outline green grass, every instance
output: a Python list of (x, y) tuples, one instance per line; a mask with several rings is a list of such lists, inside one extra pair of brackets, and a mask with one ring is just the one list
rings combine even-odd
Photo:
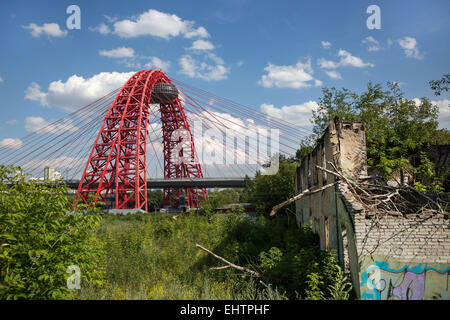
[[(91, 286), (82, 283), (82, 289), (76, 293), (76, 299), (254, 299), (276, 299), (301, 298), (305, 294), (307, 275), (312, 272), (319, 272), (321, 267), (326, 266), (326, 260), (316, 245), (314, 236), (308, 231), (298, 229), (294, 221), (281, 218), (270, 220), (262, 217), (252, 221), (247, 215), (185, 216), (179, 216), (175, 219), (171, 215), (152, 213), (121, 216), (105, 215), (96, 236), (104, 243), (104, 253), (100, 264), (104, 269), (105, 279), (102, 286)], [(195, 246), (197, 243), (230, 261), (239, 265), (248, 267), (265, 275), (265, 281), (271, 284), (271, 288), (265, 288), (255, 279), (235, 269), (217, 270), (210, 270), (211, 267), (223, 266), (221, 262)]]
[(105, 283), (99, 287), (82, 286), (76, 297), (80, 299), (233, 299), (274, 298), (279, 299), (284, 298), (272, 290), (264, 290), (252, 279), (247, 276), (236, 275), (236, 271), (220, 271), (208, 270), (212, 266), (216, 266), (217, 262), (208, 258), (206, 253), (195, 247), (196, 242), (212, 250), (224, 240), (226, 224), (219, 221), (210, 223), (207, 218), (202, 216), (179, 217), (175, 221), (170, 215), (158, 214), (142, 214), (123, 216), (105, 216), (97, 235), (105, 244), (105, 254), (102, 261), (105, 268)]

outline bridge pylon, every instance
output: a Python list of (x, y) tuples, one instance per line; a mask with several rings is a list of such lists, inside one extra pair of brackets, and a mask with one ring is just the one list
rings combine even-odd
[[(108, 194), (114, 194), (115, 209), (124, 209), (131, 208), (147, 210), (147, 142), (150, 104), (159, 104), (163, 137), (164, 171), (164, 178), (203, 178), (202, 168), (199, 162), (189, 124), (186, 117), (183, 106), (178, 96), (178, 90), (164, 72), (159, 69), (137, 71), (125, 84), (117, 95), (108, 112), (101, 126), (91, 151), (78, 187), (74, 203), (74, 208), (78, 202), (90, 205), (97, 201), (106, 202)], [(184, 192), (187, 206), (197, 207), (200, 201), (207, 196), (206, 188), (187, 188)], [(170, 206), (171, 197), (178, 197), (183, 193), (182, 189), (165, 188), (163, 202), (164, 206)], [(179, 161), (186, 158), (190, 161)]]

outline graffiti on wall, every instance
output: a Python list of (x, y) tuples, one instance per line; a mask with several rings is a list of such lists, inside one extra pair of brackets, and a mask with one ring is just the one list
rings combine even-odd
[(440, 299), (449, 300), (449, 279), (450, 267), (435, 267), (424, 264), (419, 264), (412, 266), (405, 265), (400, 268), (396, 268), (390, 267), (388, 262), (382, 261), (375, 261), (376, 264), (368, 266), (361, 275), (361, 298), (367, 300), (411, 300), (434, 299)]

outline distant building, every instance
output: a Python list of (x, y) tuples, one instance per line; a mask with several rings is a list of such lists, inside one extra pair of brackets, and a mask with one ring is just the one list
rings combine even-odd
[(46, 166), (44, 169), (44, 181), (54, 181), (60, 179), (62, 179), (62, 174), (54, 169), (55, 168)]

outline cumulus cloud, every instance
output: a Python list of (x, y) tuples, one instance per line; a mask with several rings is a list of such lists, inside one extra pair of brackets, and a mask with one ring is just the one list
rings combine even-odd
[(102, 23), (96, 27), (89, 27), (89, 30), (98, 32), (103, 35), (110, 34), (111, 32), (110, 28), (104, 23)]
[(335, 79), (340, 79), (342, 78), (339, 72), (335, 71), (325, 71), (325, 72), (330, 78)]
[(10, 138), (6, 138), (0, 141), (0, 147), (4, 147), (12, 149), (18, 149), (21, 147), (23, 143), (21, 139)]
[(111, 58), (130, 58), (134, 56), (134, 49), (126, 47), (119, 47), (121, 48), (117, 48), (109, 50), (100, 50), (99, 53), (100, 55), (105, 56)]
[(45, 23), (41, 26), (39, 26), (34, 23), (31, 23), (27, 26), (21, 26), (25, 29), (27, 29), (31, 30), (31, 35), (34, 37), (39, 37), (42, 35), (47, 35), (53, 37), (64, 37), (68, 34), (68, 30), (61, 30), (58, 24), (54, 23)]
[(275, 65), (269, 62), (267, 66), (263, 69), (268, 73), (263, 75), (258, 83), (264, 87), (268, 88), (272, 87), (285, 88), (300, 88), (305, 87), (320, 86), (322, 85), (322, 81), (312, 78), (313, 70), (311, 66), (310, 59), (308, 59), (305, 64), (299, 61), (294, 65), (281, 66)]
[[(253, 156), (248, 160), (256, 165), (257, 156), (254, 154), (257, 149), (257, 131), (267, 135), (267, 128), (254, 124), (254, 121), (250, 119), (244, 119), (236, 117), (228, 113), (224, 113), (213, 111), (203, 111), (197, 114), (189, 112), (187, 114), (190, 124), (199, 158), (203, 163), (210, 164), (218, 160), (220, 165), (224, 159), (216, 154), (226, 155), (226, 163), (233, 164), (235, 159), (238, 163), (244, 163), (247, 156), (246, 147), (246, 137), (248, 137), (248, 148), (251, 148)], [(259, 161), (263, 162), (267, 160), (267, 155), (259, 154)], [(224, 149), (224, 135), (227, 142), (225, 152)], [(236, 148), (234, 148), (235, 137), (236, 139)]]
[[(439, 128), (450, 128), (450, 100), (448, 99), (444, 99), (440, 100), (434, 100), (430, 101), (430, 103), (437, 106), (439, 110), (438, 119), (439, 124)], [(411, 99), (416, 103), (416, 105), (420, 106), (422, 102), (420, 98), (416, 98)]]
[(122, 73), (116, 72), (102, 72), (89, 78), (85, 78), (80, 76), (74, 75), (70, 76), (66, 81), (60, 80), (51, 82), (48, 87), (47, 92), (43, 92), (38, 84), (34, 82), (25, 90), (25, 98), (29, 100), (39, 101), (42, 106), (53, 106), (61, 108), (67, 111), (73, 111), (89, 103), (102, 97), (108, 93), (118, 88), (122, 87), (125, 82), (135, 73), (133, 72)]
[(194, 41), (192, 45), (189, 49), (194, 50), (211, 50), (215, 48), (215, 47), (211, 42), (204, 40), (201, 39)]
[(198, 61), (189, 55), (183, 55), (179, 60), (179, 64), (181, 68), (181, 73), (191, 78), (197, 78), (202, 79), (208, 81), (217, 81), (221, 80), (226, 79), (229, 72), (228, 68), (224, 66), (224, 63), (222, 59), (213, 54), (205, 56), (214, 62), (216, 64), (210, 64), (203, 62)]
[(273, 117), (281, 119), (298, 126), (306, 126), (311, 125), (310, 119), (312, 118), (312, 111), (318, 109), (318, 104), (314, 101), (308, 101), (302, 104), (296, 105), (284, 106), (280, 108), (276, 108), (273, 104), (262, 104), (260, 107), (261, 112)]
[(327, 41), (321, 41), (321, 44), (322, 48), (327, 49), (331, 47), (331, 43)]
[(142, 36), (153, 36), (165, 39), (169, 39), (172, 37), (183, 36), (186, 38), (195, 38), (193, 37), (206, 38), (210, 36), (204, 27), (195, 28), (194, 26), (195, 22), (184, 20), (173, 14), (169, 14), (152, 9), (147, 11), (134, 18), (117, 21), (113, 24), (114, 29), (113, 33), (124, 38), (132, 38)]
[(417, 59), (421, 59), (423, 58), (423, 54), (419, 52), (417, 41), (415, 38), (409, 37), (404, 37), (406, 38), (398, 39), (397, 41), (400, 46), (404, 51), (407, 57), (411, 57)]
[(158, 68), (164, 70), (162, 71), (167, 71), (169, 68), (171, 64), (171, 62), (162, 60), (160, 58), (153, 56), (152, 57), (148, 57), (149, 61), (143, 66), (146, 68), (152, 69), (153, 68)]
[(318, 63), (320, 67), (320, 68), (329, 69), (333, 69), (341, 67), (350, 66), (359, 68), (370, 67), (374, 67), (374, 64), (370, 63), (364, 62), (361, 58), (354, 56), (349, 52), (341, 49), (338, 53), (338, 56), (342, 58), (337, 62), (332, 61), (328, 60), (322, 58), (318, 59)]
[(47, 122), (44, 118), (40, 117), (27, 117), (25, 120), (25, 129), (30, 132), (45, 133), (60, 133), (66, 131), (70, 132), (74, 132), (79, 129), (73, 125), (73, 121), (70, 119), (64, 119), (57, 123), (51, 123)]
[(381, 49), (379, 45), (379, 43), (376, 39), (371, 36), (369, 36), (362, 40), (362, 43), (367, 45), (367, 50), (370, 51), (378, 51)]
[(41, 92), (40, 87), (37, 83), (33, 82), (32, 82), (25, 91), (25, 99), (36, 101), (39, 101), (42, 106), (48, 106), (47, 99), (47, 94), (43, 92)]
[(79, 158), (64, 156), (54, 158), (46, 159), (33, 159), (25, 162), (21, 165), (22, 169), (35, 170), (41, 168), (47, 167), (51, 167), (60, 169), (67, 168), (72, 170), (75, 164), (84, 165), (86, 158), (77, 157)]
[(440, 128), (445, 128), (449, 129), (450, 127), (450, 100), (449, 99), (445, 99), (441, 100), (431, 101), (431, 103), (439, 107), (439, 115), (438, 119)]

